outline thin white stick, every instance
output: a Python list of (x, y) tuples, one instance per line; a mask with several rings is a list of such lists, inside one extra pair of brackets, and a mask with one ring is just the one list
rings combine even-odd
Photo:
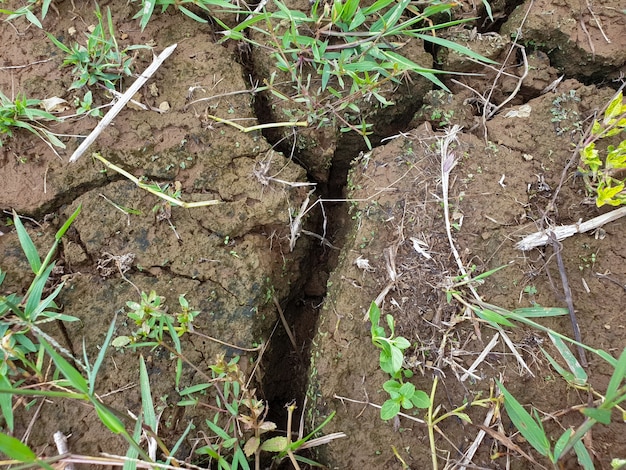
[(533, 248), (546, 245), (551, 241), (547, 233), (552, 231), (559, 241), (578, 233), (583, 233), (600, 227), (608, 223), (618, 219), (626, 215), (626, 207), (622, 207), (584, 222), (579, 222), (574, 224), (550, 228), (548, 230), (537, 232), (527, 236), (516, 244), (516, 248), (523, 251), (527, 251)]
[[(474, 456), (486, 434), (486, 432), (481, 429), (477, 435), (477, 436), (466, 452), (461, 462), (459, 470), (466, 470), (466, 465), (469, 465), (471, 463)], [(495, 407), (491, 407), (488, 412), (483, 422), (484, 427), (489, 427), (491, 423), (492, 418), (495, 412)]]
[(74, 162), (83, 155), (88, 148), (96, 139), (100, 134), (112, 121), (134, 95), (156, 71), (160, 67), (164, 60), (170, 56), (177, 46), (177, 44), (173, 44), (162, 51), (160, 55), (154, 58), (151, 64), (135, 81), (130, 87), (107, 113), (96, 127), (81, 144), (72, 155), (70, 159), (70, 163)]
[(460, 378), (460, 381), (463, 382), (471, 375), (473, 375), (473, 371), (483, 362), (485, 358), (491, 351), (496, 345), (500, 336), (497, 332), (492, 339), (473, 363)]

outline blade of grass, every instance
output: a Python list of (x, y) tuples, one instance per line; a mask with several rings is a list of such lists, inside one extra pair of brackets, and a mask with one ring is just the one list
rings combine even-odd
[(496, 380), (497, 385), (504, 397), (504, 403), (506, 411), (514, 425), (535, 450), (545, 457), (552, 458), (551, 453), (550, 442), (542, 429), (527, 411), (523, 407), (511, 393), (504, 387), (500, 381)]
[(41, 267), (41, 260), (34, 244), (32, 240), (28, 234), (17, 213), (13, 209), (13, 220), (21, 246), (29, 262), (31, 268), (35, 274), (38, 274)]

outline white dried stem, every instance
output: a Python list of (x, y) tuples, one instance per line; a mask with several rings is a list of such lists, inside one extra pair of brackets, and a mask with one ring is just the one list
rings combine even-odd
[(527, 251), (537, 247), (543, 246), (551, 242), (549, 233), (553, 233), (557, 240), (560, 241), (577, 233), (582, 233), (596, 229), (608, 223), (618, 219), (626, 215), (626, 207), (622, 207), (584, 222), (551, 228), (545, 230), (539, 231), (527, 236), (516, 244), (516, 248), (523, 251)]
[(72, 155), (69, 161), (72, 163), (79, 159), (102, 132), (113, 120), (145, 83), (156, 71), (161, 65), (173, 52), (178, 44), (173, 44), (162, 51), (160, 55), (154, 58), (151, 64), (135, 81), (107, 113), (96, 127), (81, 144)]

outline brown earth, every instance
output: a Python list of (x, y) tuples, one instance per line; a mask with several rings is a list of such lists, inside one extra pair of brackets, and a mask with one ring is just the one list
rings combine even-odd
[[(462, 376), (493, 337), (495, 330), (472, 319), (460, 304), (446, 302), (445, 290), (460, 272), (448, 240), (442, 208), (441, 165), (437, 144), (447, 127), (457, 123), (464, 128), (454, 146), (457, 164), (451, 173), (450, 203), (453, 238), (462, 264), (478, 273), (506, 265), (476, 288), (484, 301), (507, 309), (535, 305), (565, 307), (560, 275), (552, 246), (521, 253), (514, 243), (546, 222), (568, 225), (608, 211), (589, 203), (582, 180), (576, 176), (572, 150), (594, 115), (607, 103), (623, 76), (626, 46), (623, 6), (615, 1), (589, 3), (530, 0), (520, 5), (494, 1), (495, 24), (483, 15), (474, 29), (448, 31), (444, 34), (504, 64), (505, 75), (441, 51), (433, 57), (420, 43), (411, 43), (413, 60), (451, 71), (482, 73), (445, 80), (453, 94), (434, 90), (421, 78), (384, 91), (398, 106), (364, 111), (377, 124), (374, 151), (363, 153), (361, 140), (332, 128), (245, 133), (207, 118), (211, 114), (247, 125), (283, 120), (303, 109), (283, 110), (271, 96), (253, 96), (250, 80), (267, 78), (274, 68), (266, 53), (253, 49), (249, 55), (235, 44), (218, 45), (218, 28), (194, 22), (173, 10), (154, 17), (144, 32), (132, 18), (138, 5), (115, 1), (99, 3), (112, 9), (116, 31), (124, 35), (123, 45), (153, 43), (157, 52), (175, 42), (179, 46), (139, 94), (142, 102), (154, 108), (167, 101), (171, 109), (164, 113), (127, 107), (90, 148), (131, 173), (162, 184), (179, 182), (185, 201), (220, 199), (221, 205), (193, 209), (165, 208), (159, 200), (86, 155), (73, 165), (66, 160), (98, 120), (86, 117), (49, 126), (68, 146), (57, 156), (35, 136), (19, 131), (0, 148), (0, 209), (33, 218), (27, 228), (44, 254), (58, 228), (80, 203), (83, 211), (63, 242), (58, 264), (66, 286), (59, 299), (64, 312), (82, 321), (51, 326), (46, 330), (77, 357), (95, 358), (112, 318), (117, 316), (117, 336), (132, 331), (121, 312), (128, 300), (138, 301), (137, 291), (115, 270), (103, 272), (105, 261), (132, 253), (131, 267), (123, 275), (142, 291), (157, 290), (174, 310), (180, 293), (202, 312), (194, 324), (196, 331), (235, 345), (228, 348), (195, 335), (184, 337), (189, 361), (205, 369), (220, 351), (232, 356), (265, 341), (271, 346), (255, 381), (276, 411), (293, 398), (303, 407), (303, 382), (307, 384), (306, 422), (310, 429), (334, 411), (338, 414), (323, 432), (342, 431), (348, 436), (320, 449), (318, 458), (330, 468), (404, 468), (430, 468), (431, 457), (425, 425), (403, 418), (384, 423), (372, 404), (383, 404), (386, 375), (380, 370), (365, 314), (370, 303), (390, 284), (382, 309), (394, 316), (398, 333), (412, 342), (405, 364), (415, 373), (413, 384), (429, 394), (435, 374), (440, 380), (434, 400), (446, 412), (475, 397), (488, 395), (496, 377), (523, 403), (539, 411), (553, 443), (566, 427), (579, 425), (583, 418), (574, 407), (588, 404), (589, 394), (569, 387), (548, 364), (538, 346), (557, 354), (545, 334), (522, 326), (506, 330), (530, 368), (524, 371), (501, 339), (469, 380)], [(563, 241), (561, 251), (584, 343), (618, 356), (624, 346), (623, 306), (626, 281), (623, 221), (617, 220), (594, 234), (580, 234)], [(450, 468), (542, 468), (550, 465), (524, 441), (504, 415), (501, 421), (484, 421), (488, 410), (471, 407), (472, 425), (451, 417), (440, 424), (436, 443), (439, 466)], [(71, 107), (77, 92), (67, 92), (72, 80), (68, 69), (58, 69), (63, 57), (41, 30), (21, 20), (1, 25), (0, 88), (6, 95), (66, 99)], [(48, 399), (28, 408), (16, 403), (16, 435), (41, 454), (54, 455), (52, 436), (58, 429), (69, 436), (70, 451), (77, 453), (126, 452), (119, 438), (105, 431), (92, 407)], [(173, 443), (191, 419), (198, 425), (194, 438), (207, 431), (199, 425), (208, 416), (200, 409), (177, 410), (173, 363), (166, 351), (147, 351), (153, 397), (164, 402), (163, 437)], [(110, 349), (96, 388), (116, 410), (140, 412), (137, 352)], [(349, 199), (344, 205), (326, 201), (326, 237), (340, 252), (303, 233), (290, 251), (290, 217), (299, 211), (311, 188), (284, 183), (318, 182), (317, 197)], [(8, 274), (1, 293), (23, 292), (32, 277), (10, 225), (0, 226), (0, 267)], [(93, 6), (61, 1), (44, 21), (44, 30), (68, 42), (71, 26), (79, 39), (93, 21)], [(609, 468), (611, 459), (626, 456), (623, 422), (615, 417), (609, 426), (596, 426), (585, 442), (600, 468)], [(462, 460), (483, 422), (533, 456), (535, 465), (488, 434), (470, 463)], [(612, 370), (596, 357), (589, 357), (588, 379), (595, 390), (605, 392)], [(272, 296), (284, 307), (300, 347), (295, 353), (283, 329), (271, 336), (279, 318)], [(540, 320), (544, 325), (571, 336), (568, 318)], [(314, 210), (307, 228), (322, 234), (322, 216)], [(185, 367), (181, 386), (197, 383), (195, 371)], [(151, 62), (150, 52), (138, 52), (136, 71)], [(241, 363), (248, 374), (258, 353), (247, 353)], [(506, 117), (522, 105), (530, 105), (530, 115)], [(511, 45), (512, 35), (526, 46), (527, 68), (521, 48)], [(180, 450), (180, 459), (193, 458), (189, 442)], [(478, 12), (468, 3), (457, 14), (471, 16)], [(97, 105), (109, 102), (104, 92), (95, 91)], [(564, 79), (555, 89), (541, 93), (563, 73)], [(562, 468), (578, 468), (575, 457), (567, 458)], [(127, 216), (111, 203), (140, 211)], [(431, 259), (413, 249), (422, 242)], [(397, 279), (391, 283), (388, 265), (395, 266)]]

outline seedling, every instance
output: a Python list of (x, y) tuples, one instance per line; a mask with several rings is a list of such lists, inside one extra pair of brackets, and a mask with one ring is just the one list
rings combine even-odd
[[(54, 146), (65, 149), (65, 145), (52, 133), (39, 124), (40, 121), (60, 121), (57, 117), (50, 113), (40, 108), (42, 101), (38, 99), (28, 99), (23, 95), (19, 95), (13, 100), (10, 99), (0, 91), (0, 136), (5, 135), (12, 137), (15, 129), (25, 129), (40, 138), (50, 147)], [(3, 146), (2, 138), (0, 138), (0, 147)]]
[(75, 43), (68, 47), (50, 34), (47, 35), (53, 43), (66, 54), (63, 66), (73, 66), (72, 72), (76, 79), (68, 90), (79, 89), (86, 86), (90, 87), (99, 83), (110, 89), (115, 89), (115, 85), (122, 77), (131, 75), (133, 58), (127, 52), (139, 49), (150, 49), (144, 45), (133, 45), (121, 50), (118, 47), (110, 9), (107, 7), (106, 26), (99, 8), (96, 4), (95, 14), (98, 21), (93, 31), (87, 35), (86, 46)]
[(408, 382), (404, 382), (402, 378), (409, 378), (413, 375), (411, 371), (403, 367), (404, 357), (404, 351), (410, 347), (410, 342), (402, 336), (395, 336), (395, 323), (392, 315), (386, 314), (386, 320), (391, 334), (387, 337), (384, 327), (379, 325), (381, 312), (376, 303), (372, 302), (368, 312), (371, 323), (371, 335), (373, 344), (381, 350), (379, 360), (380, 368), (392, 377), (383, 384), (383, 388), (391, 397), (385, 401), (380, 412), (381, 419), (388, 420), (396, 417), (402, 408), (408, 410), (414, 408), (429, 408), (430, 400), (427, 394), (423, 391), (416, 389), (414, 385)]

